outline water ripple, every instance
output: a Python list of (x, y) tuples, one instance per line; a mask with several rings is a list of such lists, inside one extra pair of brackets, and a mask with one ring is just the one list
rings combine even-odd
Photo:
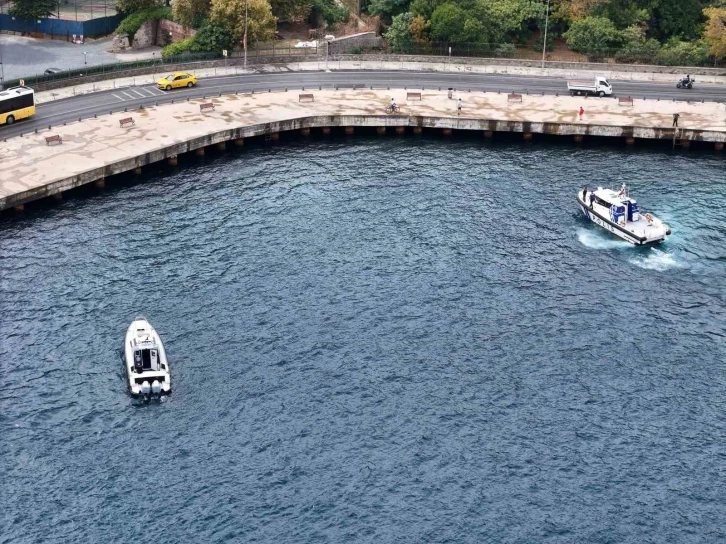
[[(0, 223), (0, 280), (3, 340), (0, 347), (0, 464), (4, 493), (1, 542), (127, 542), (153, 535), (156, 541), (262, 542), (703, 542), (724, 539), (726, 432), (726, 229), (722, 159), (702, 155), (563, 148), (384, 138), (249, 149), (172, 171), (152, 171), (140, 182)], [(631, 183), (642, 205), (672, 226), (674, 236), (657, 248), (632, 248), (584, 220), (574, 207), (574, 190), (594, 178), (604, 185)], [(126, 326), (136, 314), (146, 314), (164, 338), (172, 365), (175, 394), (157, 403), (134, 402), (125, 394), (120, 349)], [(683, 172), (697, 172), (699, 181), (684, 180)]]

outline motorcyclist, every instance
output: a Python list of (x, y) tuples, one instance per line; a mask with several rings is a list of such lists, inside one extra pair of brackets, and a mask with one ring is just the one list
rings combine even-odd
[(689, 74), (688, 73), (684, 79), (684, 83), (685, 85), (689, 85), (691, 83), (691, 79)]

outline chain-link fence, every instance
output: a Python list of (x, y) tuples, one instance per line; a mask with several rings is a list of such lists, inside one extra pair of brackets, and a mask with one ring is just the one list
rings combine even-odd
[[(116, 0), (58, 0), (54, 11), (52, 17), (65, 20), (84, 21), (104, 17), (109, 17), (117, 14), (116, 5)], [(0, 14), (9, 14), (9, 9), (13, 6), (12, 0), (0, 0)]]
[[(123, 76), (122, 72), (143, 68), (168, 66), (214, 60), (224, 60), (222, 53), (189, 53), (161, 58), (157, 55), (152, 59), (83, 66), (74, 69), (42, 74), (28, 75), (22, 78), (11, 79), (4, 81), (4, 88), (17, 86), (22, 79), (27, 86), (33, 87), (41, 84), (62, 81), (67, 81), (71, 84), (83, 83), (84, 78), (107, 74), (119, 74), (119, 78)], [(281, 46), (272, 44), (248, 50), (247, 56), (251, 63), (262, 59), (270, 59), (275, 61), (282, 62), (287, 58), (313, 58), (317, 56), (319, 51), (317, 47), (297, 48), (293, 46)], [(234, 58), (237, 65), (244, 56), (244, 51), (229, 51), (229, 58)]]
[[(710, 55), (701, 47), (689, 43), (674, 47), (664, 47), (658, 50), (638, 51), (637, 48), (604, 50), (597, 53), (583, 54), (571, 51), (561, 46), (556, 46), (546, 51), (545, 60), (549, 62), (568, 62), (673, 66), (688, 66), (719, 67), (726, 66), (726, 59), (719, 59)], [(378, 53), (447, 57), (472, 57), (488, 59), (509, 59), (542, 61), (542, 50), (531, 47), (509, 44), (457, 43), (416, 43), (401, 45), (394, 47), (384, 42), (384, 48)], [(351, 53), (369, 53), (373, 51), (358, 48)]]

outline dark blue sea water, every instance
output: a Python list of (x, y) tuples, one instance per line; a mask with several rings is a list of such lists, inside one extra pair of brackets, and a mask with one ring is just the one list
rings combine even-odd
[[(356, 139), (253, 149), (147, 174), (142, 180), (0, 221), (1, 348), (0, 353), (0, 543), (182, 542), (340, 542), (697, 543), (726, 541), (726, 189), (723, 156), (549, 146), (484, 145), (478, 141)], [(586, 222), (576, 209), (575, 192), (580, 186), (617, 185), (626, 180), (643, 207), (671, 224), (673, 236), (658, 248), (634, 249)], [(137, 314), (144, 314), (163, 336), (172, 366), (174, 394), (160, 403), (136, 403), (126, 392), (120, 352), (126, 327)]]

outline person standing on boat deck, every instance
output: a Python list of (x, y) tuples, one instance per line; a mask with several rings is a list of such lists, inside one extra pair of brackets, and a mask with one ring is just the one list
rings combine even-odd
[(679, 113), (674, 113), (673, 116), (673, 122), (672, 126), (674, 127), (678, 127), (678, 125)]
[(593, 204), (595, 199), (595, 195), (594, 192), (591, 192), (590, 195), (590, 206), (591, 210), (593, 208)]
[(583, 190), (582, 197), (583, 202), (586, 202), (587, 187), (586, 186)]

